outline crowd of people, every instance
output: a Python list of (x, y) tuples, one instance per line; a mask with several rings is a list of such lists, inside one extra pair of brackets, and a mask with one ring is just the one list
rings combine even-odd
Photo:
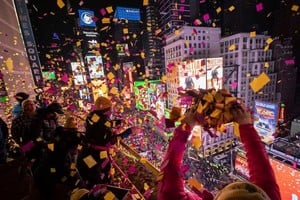
[[(12, 122), (10, 127), (1, 119), (0, 126), (1, 139), (0, 146), (1, 164), (5, 164), (7, 160), (7, 140), (11, 134), (11, 139), (18, 148), (14, 148), (14, 158), (22, 161), (19, 167), (19, 173), (30, 173), (37, 187), (39, 199), (56, 199), (57, 187), (60, 186), (59, 193), (63, 194), (65, 199), (81, 200), (86, 199), (106, 199), (107, 195), (115, 197), (113, 193), (103, 186), (111, 184), (115, 174), (113, 166), (113, 157), (118, 149), (116, 145), (120, 139), (128, 143), (141, 153), (156, 166), (161, 168), (158, 182), (153, 181), (153, 177), (145, 176), (145, 180), (149, 180), (151, 190), (147, 192), (145, 184), (140, 184), (140, 188), (144, 187), (145, 197), (154, 198), (165, 200), (172, 199), (197, 199), (206, 200), (214, 198), (219, 200), (232, 198), (239, 199), (270, 199), (275, 200), (280, 199), (280, 193), (271, 167), (259, 137), (252, 124), (252, 119), (242, 106), (232, 112), (240, 126), (241, 139), (247, 153), (251, 182), (235, 182), (230, 184), (223, 189), (214, 197), (210, 191), (225, 183), (220, 184), (220, 177), (225, 176), (228, 171), (220, 165), (212, 163), (208, 160), (192, 160), (183, 159), (187, 141), (193, 127), (202, 123), (195, 119), (195, 113), (188, 111), (180, 118), (181, 124), (175, 128), (173, 137), (167, 142), (163, 137), (157, 134), (151, 126), (145, 126), (143, 131), (135, 119), (127, 120), (114, 113), (112, 99), (101, 97), (97, 98), (94, 106), (85, 117), (84, 132), (79, 131), (75, 118), (71, 115), (65, 118), (63, 126), (59, 122), (57, 117), (65, 112), (60, 103), (54, 101), (42, 107), (37, 107), (36, 102), (25, 93), (19, 93), (15, 96), (18, 102), (15, 109)], [(192, 187), (192, 192), (185, 191), (184, 177), (194, 177), (201, 181), (204, 186), (204, 190), (198, 190)], [(137, 172), (143, 172), (143, 167), (139, 163), (129, 162), (131, 166), (135, 163)], [(185, 170), (186, 174), (183, 173), (182, 164), (188, 166), (189, 170)], [(132, 166), (127, 168), (128, 174), (132, 172)], [(156, 187), (155, 197), (151, 195)], [(255, 161), (259, 159), (259, 164)]]

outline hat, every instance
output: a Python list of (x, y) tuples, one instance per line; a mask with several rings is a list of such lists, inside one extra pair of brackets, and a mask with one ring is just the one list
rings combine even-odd
[(236, 182), (232, 183), (223, 188), (215, 198), (215, 200), (240, 200), (254, 200), (252, 199), (259, 200), (270, 200), (270, 199), (266, 193), (260, 188), (254, 184), (253, 184), (249, 182)]
[(23, 92), (20, 92), (16, 93), (15, 97), (17, 101), (21, 102), (29, 98), (29, 94)]
[(110, 108), (112, 105), (111, 100), (108, 99), (108, 98), (101, 96), (97, 98), (95, 102), (95, 109), (98, 110), (104, 110)]
[(47, 106), (47, 110), (50, 112), (54, 112), (60, 114), (64, 114), (63, 108), (62, 107), (59, 103), (55, 102), (52, 103)]

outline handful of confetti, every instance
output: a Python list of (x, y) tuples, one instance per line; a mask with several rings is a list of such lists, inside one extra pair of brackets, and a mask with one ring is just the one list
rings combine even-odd
[(233, 109), (237, 109), (241, 108), (240, 99), (235, 97), (228, 91), (224, 89), (218, 90), (212, 89), (206, 90), (201, 89), (197, 90), (188, 90), (180, 95), (189, 96), (193, 97), (193, 102), (190, 107), (195, 113), (196, 118), (201, 124), (205, 130), (209, 131), (210, 128), (216, 129), (223, 124), (229, 123), (233, 121), (233, 116), (231, 112)]

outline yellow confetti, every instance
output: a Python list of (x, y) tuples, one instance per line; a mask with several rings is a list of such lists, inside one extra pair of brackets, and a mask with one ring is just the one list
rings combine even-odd
[(263, 72), (264, 73), (261, 73), (258, 77), (254, 78), (250, 84), (250, 86), (255, 93), (259, 91), (261, 89), (268, 83), (270, 82), (270, 77), (269, 79), (268, 75)]
[(268, 45), (272, 43), (273, 41), (273, 39), (272, 38), (268, 38), (266, 41), (266, 42)]
[(115, 78), (115, 75), (111, 72), (110, 71), (107, 75), (108, 80), (111, 80)]
[(61, 0), (57, 0), (57, 4), (60, 9), (64, 7), (65, 5), (65, 3)]
[(89, 156), (85, 157), (83, 160), (88, 167), (89, 168), (91, 168), (97, 164), (97, 163), (90, 154)]
[(106, 121), (104, 125), (107, 127), (111, 127), (111, 123), (108, 121)]
[(149, 4), (149, 0), (143, 0), (143, 6), (147, 6)]
[(150, 188), (148, 184), (146, 183), (144, 183), (144, 190), (146, 191)]
[(103, 159), (108, 157), (107, 151), (101, 151), (100, 154), (100, 159)]
[(110, 22), (110, 18), (102, 18), (101, 22), (102, 20), (102, 24), (109, 24)]
[(104, 199), (105, 200), (114, 200), (115, 199), (115, 195), (111, 192), (109, 192), (105, 194)]
[(56, 169), (54, 168), (50, 168), (50, 172), (52, 173), (56, 173)]
[(231, 5), (233, 6), (230, 6), (228, 10), (231, 12), (235, 10), (235, 6)]
[(113, 10), (112, 6), (108, 6), (110, 7), (106, 7), (107, 14), (108, 12), (109, 14), (113, 12)]
[(94, 113), (91, 118), (92, 122), (96, 123), (97, 122), (100, 120), (100, 116), (95, 113)]
[(191, 142), (196, 149), (199, 149), (202, 145), (202, 141), (200, 137), (194, 137)]
[(54, 151), (54, 145), (55, 144), (51, 143), (47, 145), (48, 149), (52, 151)]
[(267, 45), (264, 47), (264, 51), (268, 51), (269, 49), (269, 45)]
[(299, 8), (299, 5), (292, 5), (291, 10), (297, 12), (298, 12)]
[(256, 31), (252, 31), (251, 33), (250, 31), (250, 38), (252, 38), (256, 37)]
[(217, 14), (218, 14), (222, 11), (221, 7), (218, 7), (216, 10)]
[(14, 67), (13, 66), (13, 60), (10, 58), (9, 58), (5, 61), (4, 61), (6, 65), (8, 71), (11, 71), (9, 72), (13, 71)]
[(264, 67), (268, 68), (269, 67), (269, 63), (267, 62), (265, 62), (264, 65)]
[(201, 191), (203, 189), (203, 185), (202, 184), (198, 182), (198, 180), (194, 178), (190, 178), (188, 181), (188, 183), (190, 186), (195, 188)]
[(234, 51), (235, 49), (235, 45), (233, 44), (229, 46), (229, 51)]
[(129, 33), (128, 28), (124, 28), (123, 30), (123, 34), (128, 34)]

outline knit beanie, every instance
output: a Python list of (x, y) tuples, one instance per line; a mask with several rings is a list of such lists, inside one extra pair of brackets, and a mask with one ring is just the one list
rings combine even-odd
[(98, 110), (104, 110), (110, 108), (112, 105), (111, 100), (108, 99), (108, 98), (101, 96), (97, 98), (95, 102), (95, 109)]
[(215, 198), (215, 200), (270, 200), (270, 198), (268, 196), (262, 189), (255, 185), (251, 183), (247, 182), (235, 182), (228, 185), (221, 190)]

